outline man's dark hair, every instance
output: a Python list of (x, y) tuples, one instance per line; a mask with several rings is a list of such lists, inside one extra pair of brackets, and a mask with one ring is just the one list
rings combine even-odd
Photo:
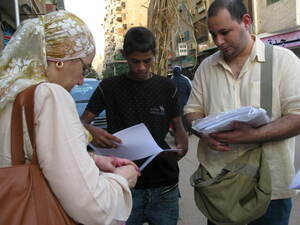
[(155, 53), (155, 47), (156, 49), (155, 39), (153, 34), (151, 31), (144, 27), (134, 27), (130, 29), (129, 29), (124, 38), (123, 50), (125, 55), (127, 55), (131, 54), (136, 51), (141, 52), (145, 52), (152, 51), (154, 55)]
[(217, 16), (218, 12), (223, 9), (227, 9), (228, 10), (230, 14), (232, 19), (236, 20), (240, 23), (241, 22), (244, 15), (248, 13), (246, 8), (242, 1), (243, 0), (215, 0), (210, 6), (208, 10), (208, 17)]

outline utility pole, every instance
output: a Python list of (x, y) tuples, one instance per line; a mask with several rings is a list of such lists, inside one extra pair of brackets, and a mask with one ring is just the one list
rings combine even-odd
[(17, 28), (20, 24), (20, 19), (19, 8), (19, 4), (18, 0), (14, 0), (15, 10), (15, 20), (16, 26)]

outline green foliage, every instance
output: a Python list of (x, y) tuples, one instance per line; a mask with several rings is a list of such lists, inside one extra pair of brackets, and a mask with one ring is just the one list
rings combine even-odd
[(122, 54), (121, 51), (117, 51), (114, 55), (114, 59), (117, 60), (125, 60), (125, 59)]
[(103, 78), (107, 78), (113, 76), (114, 76), (114, 70), (112, 66), (110, 65), (112, 64), (108, 65), (107, 65), (105, 70), (102, 71)]
[(129, 71), (128, 64), (126, 63), (119, 63), (115, 64), (116, 66), (116, 68), (117, 74), (121, 74), (126, 73)]
[(114, 63), (106, 65), (106, 69), (102, 72), (104, 78), (105, 78), (129, 72), (128, 71), (128, 64), (125, 62), (117, 62), (119, 63)]
[(95, 69), (91, 68), (89, 74), (84, 77), (89, 78), (94, 78), (98, 79), (99, 77), (99, 76)]
[(125, 73), (127, 73), (129, 69), (128, 70), (128, 65), (126, 61), (121, 52), (122, 51), (118, 51), (113, 55), (114, 62), (106, 65), (106, 69), (102, 72), (103, 78), (111, 77), (112, 76), (119, 75)]

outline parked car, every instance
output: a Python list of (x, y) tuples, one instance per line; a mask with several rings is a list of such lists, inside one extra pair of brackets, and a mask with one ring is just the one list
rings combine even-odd
[[(79, 115), (80, 117), (82, 115), (88, 103), (88, 102), (92, 95), (94, 91), (98, 86), (101, 81), (96, 79), (90, 78), (85, 78), (83, 84), (81, 85), (77, 85), (71, 90), (71, 94), (74, 99), (76, 103), (76, 107)], [(99, 127), (103, 129), (107, 129), (107, 124), (106, 115), (105, 111), (103, 111), (90, 123), (93, 125), (97, 127)]]

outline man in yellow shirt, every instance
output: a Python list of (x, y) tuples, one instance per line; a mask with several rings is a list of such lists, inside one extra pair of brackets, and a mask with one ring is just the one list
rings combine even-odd
[[(248, 225), (287, 225), (292, 205), (291, 198), (297, 193), (287, 188), (295, 174), (294, 163), (295, 137), (300, 131), (300, 60), (289, 50), (274, 45), (273, 50), (273, 71), (272, 122), (257, 129), (242, 123), (234, 123), (234, 129), (229, 132), (217, 133), (206, 136), (199, 135), (198, 158), (200, 162), (212, 176), (216, 176), (226, 164), (234, 160), (247, 150), (252, 149), (260, 144), (265, 151), (267, 160), (270, 166), (272, 183), (272, 200), (265, 215)], [(241, 0), (215, 0), (208, 10), (208, 28), (219, 51), (204, 60), (195, 73), (192, 91), (185, 109), (186, 118), (190, 124), (195, 120), (214, 114), (246, 106), (260, 107), (260, 73), (261, 65), (265, 60), (265, 46), (262, 41), (250, 34), (251, 19)], [(208, 224), (212, 224), (209, 220)]]

